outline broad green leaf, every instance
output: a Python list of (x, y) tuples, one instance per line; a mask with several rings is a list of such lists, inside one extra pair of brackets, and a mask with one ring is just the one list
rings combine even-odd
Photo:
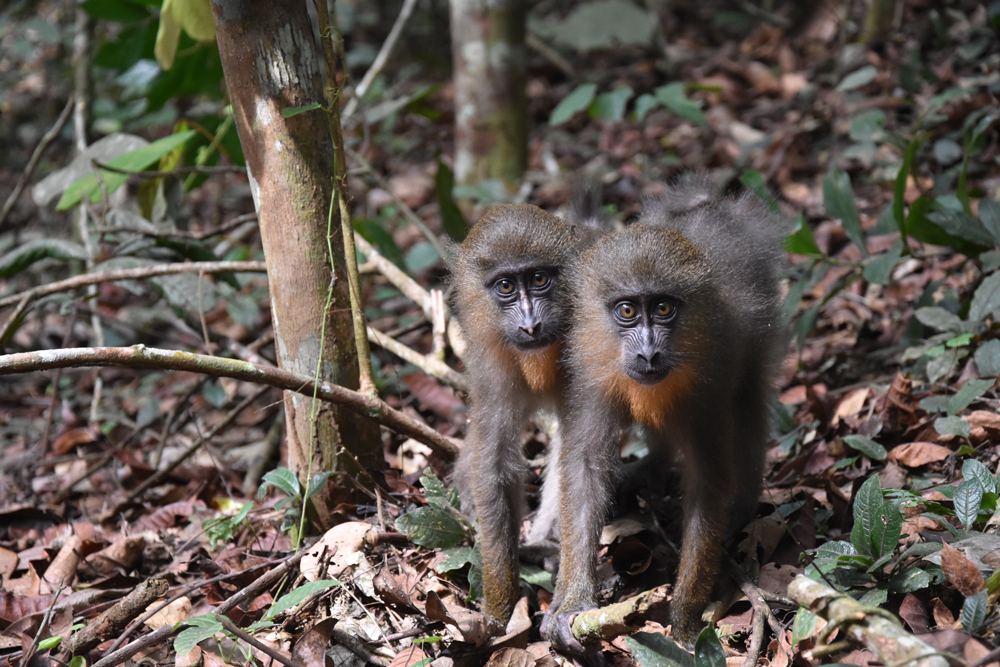
[(655, 89), (654, 93), (657, 99), (668, 109), (680, 117), (691, 122), (702, 125), (706, 123), (705, 115), (698, 104), (686, 96), (684, 92), (684, 83), (676, 82)]
[(558, 104), (551, 114), (549, 121), (549, 126), (557, 126), (567, 121), (577, 113), (586, 109), (589, 107), (595, 96), (597, 88), (596, 84), (588, 83), (579, 86)]
[(266, 614), (264, 618), (268, 620), (272, 619), (281, 613), (298, 605), (314, 594), (342, 584), (340, 581), (331, 579), (332, 580), (318, 580), (305, 583), (297, 588), (276, 600)]
[(793, 632), (791, 642), (792, 646), (794, 646), (804, 639), (811, 637), (815, 633), (817, 624), (818, 617), (812, 612), (800, 606), (796, 613), (793, 624)]
[(934, 306), (917, 309), (913, 314), (919, 322), (938, 331), (953, 333), (958, 333), (963, 331), (965, 325), (959, 317), (939, 306)]
[(354, 220), (355, 231), (372, 244), (381, 254), (399, 267), (403, 267), (405, 263), (403, 255), (391, 234), (384, 229), (377, 221), (365, 218)]
[(428, 468), (426, 473), (419, 479), (424, 490), (425, 499), (429, 501), (432, 499), (440, 499), (447, 505), (457, 510), (460, 509), (461, 503), (460, 496), (457, 489), (447, 487)]
[(968, 439), (970, 434), (971, 427), (969, 423), (956, 416), (938, 417), (934, 423), (934, 427), (937, 432), (942, 435), (958, 435), (964, 438)]
[(894, 183), (893, 213), (898, 227), (903, 237), (904, 241), (908, 232), (906, 222), (904, 215), (906, 186), (912, 163), (915, 153), (921, 142), (914, 140), (908, 143), (904, 151), (904, 159)]
[(436, 249), (429, 242), (421, 241), (414, 244), (404, 255), (404, 263), (407, 270), (412, 274), (416, 273), (429, 268), (435, 264), (440, 259)]
[(979, 461), (974, 459), (967, 459), (963, 462), (962, 469), (963, 477), (967, 480), (974, 480), (978, 481), (985, 492), (997, 492), (996, 481), (985, 465)]
[(439, 207), (443, 226), (451, 239), (460, 243), (468, 233), (468, 225), (461, 211), (453, 199), (454, 176), (452, 171), (443, 161), (439, 159), (434, 181), (435, 194)]
[[(145, 170), (176, 148), (182, 145), (195, 135), (196, 131), (190, 130), (168, 136), (141, 148), (119, 156), (107, 161), (108, 166), (131, 172)], [(89, 174), (72, 183), (64, 192), (56, 207), (57, 210), (65, 210), (77, 205), (85, 195), (93, 204), (103, 200), (105, 189), (109, 195), (130, 178), (128, 174), (111, 172), (99, 169), (104, 188), (94, 174)]]
[(634, 46), (641, 47), (650, 46), (657, 27), (657, 20), (654, 15), (644, 11), (638, 5), (622, 0), (599, 0), (592, 2), (576, 4), (574, 9), (563, 21), (539, 26), (541, 34), (552, 36), (556, 40), (579, 51), (586, 51), (594, 49), (614, 49), (623, 46)]
[(39, 238), (21, 244), (0, 257), (0, 277), (9, 277), (17, 274), (34, 263), (43, 259), (74, 260), (82, 260), (86, 259), (86, 253), (82, 245), (71, 241), (55, 238)]
[(900, 509), (900, 501), (896, 500), (883, 503), (879, 509), (873, 522), (872, 535), (872, 554), (880, 559), (891, 556), (900, 538), (903, 518)]
[(442, 554), (447, 555), (448, 559), (436, 565), (434, 569), (441, 573), (445, 573), (459, 569), (474, 562), (473, 547), (456, 547), (441, 550)]
[(917, 591), (928, 587), (932, 583), (932, 579), (931, 575), (921, 568), (915, 567), (911, 567), (892, 576), (889, 582), (889, 590), (894, 594), (903, 594)]
[(877, 70), (874, 66), (868, 65), (856, 70), (845, 76), (837, 86), (835, 90), (840, 91), (848, 91), (857, 89), (873, 81), (877, 75)]
[(763, 175), (759, 171), (747, 169), (740, 176), (741, 183), (759, 199), (763, 203), (767, 205), (773, 212), (778, 213), (779, 209), (775, 200), (770, 193)]
[(853, 141), (874, 141), (876, 137), (880, 134), (885, 124), (886, 118), (885, 112), (880, 109), (869, 109), (855, 116), (851, 121), (850, 136)]
[(695, 667), (726, 667), (726, 655), (718, 636), (713, 627), (709, 624), (700, 634), (697, 639), (695, 644), (694, 659)]
[(466, 535), (464, 527), (459, 519), (453, 512), (433, 507), (422, 507), (400, 516), (396, 521), (397, 530), (407, 536), (417, 545), (432, 548), (442, 548), (459, 546), (464, 540)]
[(263, 499), (269, 486), (274, 486), (290, 497), (300, 496), (301, 488), (298, 478), (289, 468), (280, 467), (266, 473), (262, 478), (262, 483), (258, 491), (258, 495), (259, 499)]
[(995, 376), (1000, 376), (1000, 340), (995, 339), (991, 339), (978, 347), (975, 352), (974, 357), (978, 371), (981, 375), (994, 377)]
[(658, 633), (639, 632), (623, 639), (639, 667), (694, 667), (695, 661), (691, 654), (678, 645), (675, 641)]
[(848, 174), (838, 167), (833, 167), (823, 178), (824, 203), (828, 214), (834, 218), (839, 219), (848, 237), (860, 250), (866, 258), (868, 254), (861, 227), (850, 178)]
[(38, 651), (43, 651), (47, 650), (54, 649), (61, 643), (62, 637), (57, 635), (57, 636), (47, 638), (39, 641), (38, 646)]
[(660, 106), (660, 103), (655, 96), (648, 94), (642, 94), (637, 98), (635, 106), (635, 118), (636, 122), (641, 122), (650, 111)]
[(800, 212), (790, 235), (786, 237), (783, 244), (786, 251), (798, 254), (812, 256), (824, 256), (814, 239), (811, 229), (804, 219)]
[(858, 599), (859, 603), (867, 607), (879, 607), (887, 601), (888, 593), (887, 589), (881, 586), (869, 589), (867, 592)]
[(623, 86), (611, 92), (598, 94), (590, 107), (590, 112), (592, 117), (612, 121), (620, 121), (624, 118), (626, 105), (635, 93), (631, 87)]
[(178, 634), (174, 640), (174, 648), (178, 656), (187, 656), (196, 645), (220, 632), (225, 632), (222, 625), (211, 613), (187, 619), (184, 623), (187, 627)]
[(332, 471), (322, 471), (314, 475), (310, 483), (306, 499), (310, 499), (324, 489), (328, 479), (333, 473)]
[(968, 346), (972, 339), (972, 335), (968, 333), (963, 333), (948, 340), (944, 343), (946, 348), (955, 348)]
[(955, 491), (954, 500), (955, 514), (965, 529), (970, 530), (976, 522), (983, 494), (983, 488), (977, 480), (968, 480), (961, 483)]
[(879, 511), (883, 504), (883, 497), (881, 492), (879, 480), (877, 475), (872, 475), (859, 489), (854, 501), (853, 513), (855, 522), (851, 535), (851, 542), (858, 553), (867, 556), (875, 556), (871, 549), (874, 524)]
[(928, 195), (922, 195), (910, 205), (910, 210), (906, 218), (906, 231), (908, 235), (922, 242), (934, 245), (953, 247), (960, 252), (969, 256), (974, 257), (984, 250), (984, 247), (970, 242), (962, 238), (949, 233), (929, 218), (934, 202)]
[(1000, 310), (1000, 271), (989, 275), (983, 280), (975, 292), (969, 308), (969, 322), (980, 323), (988, 316)]
[(945, 166), (950, 165), (960, 160), (963, 154), (962, 148), (953, 140), (948, 138), (942, 138), (934, 143), (933, 152), (935, 158), (940, 164)]
[(868, 261), (863, 270), (863, 275), (864, 279), (871, 283), (882, 285), (889, 285), (892, 272), (902, 255), (902, 239), (897, 239), (891, 248), (886, 252), (873, 257)]
[(995, 200), (985, 197), (979, 200), (978, 212), (979, 218), (983, 225), (989, 232), (994, 239), (994, 243), (1000, 245), (1000, 205)]
[(533, 565), (523, 563), (519, 565), (519, 573), (521, 579), (531, 585), (542, 588), (550, 593), (554, 593), (554, 584), (552, 574), (540, 567)]
[(132, 23), (150, 18), (151, 14), (149, 10), (140, 3), (136, 3), (125, 0), (86, 0), (79, 5), (85, 11), (94, 18), (122, 23)]
[(317, 102), (314, 102), (303, 106), (282, 108), (281, 113), (284, 118), (289, 118), (306, 112), (323, 108), (321, 104)]
[(948, 414), (955, 415), (979, 399), (988, 391), (993, 388), (994, 380), (980, 379), (974, 379), (966, 382), (948, 401)]
[(852, 448), (866, 455), (871, 459), (879, 461), (885, 460), (887, 453), (886, 449), (880, 444), (871, 439), (861, 435), (849, 435), (843, 437), (843, 441)]
[(946, 207), (939, 206), (927, 214), (928, 218), (940, 227), (947, 233), (984, 248), (988, 248), (993, 246), (997, 243), (993, 236), (980, 221), (964, 212)]
[(988, 592), (985, 590), (965, 599), (961, 612), (960, 619), (963, 627), (967, 632), (972, 633), (981, 627), (985, 621), (988, 609)]

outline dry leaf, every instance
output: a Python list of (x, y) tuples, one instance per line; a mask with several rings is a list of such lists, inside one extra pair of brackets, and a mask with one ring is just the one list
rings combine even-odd
[[(427, 657), (423, 651), (415, 644), (411, 645), (401, 650), (390, 663), (388, 667), (409, 667), (422, 660)], [(304, 667), (310, 667), (308, 664)]]
[(980, 591), (984, 585), (984, 580), (982, 574), (974, 563), (960, 551), (945, 542), (942, 546), (941, 559), (942, 568), (947, 579), (964, 597), (971, 597)]
[(923, 603), (915, 596), (911, 593), (907, 593), (900, 606), (899, 614), (909, 626), (912, 632), (919, 634), (926, 633), (930, 630), (928, 613)]
[(914, 468), (945, 459), (953, 453), (946, 447), (927, 442), (915, 442), (893, 448), (888, 454), (887, 460), (909, 467)]
[(938, 627), (944, 629), (954, 629), (956, 625), (954, 616), (948, 607), (938, 598), (932, 599), (932, 615)]
[[(192, 605), (191, 600), (185, 596), (171, 602), (165, 607), (154, 614), (144, 622), (144, 625), (152, 630), (154, 630), (165, 625), (174, 625), (189, 618), (192, 610)], [(148, 606), (147, 611), (162, 604), (162, 601), (155, 601)]]
[(518, 648), (508, 647), (494, 652), (487, 663), (487, 667), (533, 667), (535, 663), (535, 659), (527, 650)]
[(836, 426), (841, 419), (858, 414), (863, 408), (870, 391), (869, 387), (865, 387), (854, 391), (848, 394), (845, 398), (841, 400), (833, 414), (831, 421), (831, 426)]
[(310, 548), (302, 559), (300, 565), (300, 571), (308, 580), (313, 581), (323, 578), (338, 577), (354, 563), (353, 555), (364, 550), (365, 536), (375, 528), (370, 524), (356, 521), (342, 523), (328, 530), (319, 541)]
[[(976, 639), (970, 638), (965, 644), (963, 648), (963, 653), (967, 664), (977, 664), (990, 653), (989, 649)], [(1000, 663), (994, 661), (983, 664), (983, 667), (999, 667)]]
[(337, 619), (328, 617), (315, 624), (297, 640), (292, 651), (292, 657), (304, 667), (324, 667), (333, 661), (327, 656), (327, 650), (330, 646), (331, 636)]
[(137, 562), (142, 555), (146, 540), (141, 536), (127, 536), (119, 540), (102, 550), (89, 556), (85, 560), (88, 569), (102, 575), (110, 575), (122, 568), (129, 569)]

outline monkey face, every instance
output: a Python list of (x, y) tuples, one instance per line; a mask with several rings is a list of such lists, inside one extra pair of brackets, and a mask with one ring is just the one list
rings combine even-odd
[(557, 270), (553, 267), (530, 266), (501, 269), (487, 277), (486, 286), (493, 301), (501, 310), (501, 325), (508, 342), (519, 351), (537, 350), (553, 344), (563, 329), (561, 311), (556, 302), (556, 292)]
[(661, 295), (642, 295), (615, 300), (610, 306), (610, 315), (621, 338), (621, 363), (624, 371), (632, 380), (644, 385), (656, 385), (668, 375), (675, 365), (672, 335), (681, 302), (673, 297)]

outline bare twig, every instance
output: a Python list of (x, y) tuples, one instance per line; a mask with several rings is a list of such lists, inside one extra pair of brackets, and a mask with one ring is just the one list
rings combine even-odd
[(299, 662), (283, 654), (253, 637), (253, 636), (241, 629), (224, 616), (217, 613), (213, 616), (225, 629), (273, 659), (289, 667), (303, 667)]
[(31, 372), (70, 367), (114, 366), (187, 371), (263, 384), (309, 396), (314, 393), (323, 400), (343, 405), (360, 414), (373, 417), (388, 427), (428, 445), (439, 454), (451, 457), (458, 455), (459, 447), (455, 441), (435, 431), (428, 426), (391, 407), (383, 401), (329, 382), (321, 381), (283, 369), (253, 364), (244, 361), (180, 351), (158, 349), (138, 345), (124, 348), (82, 348), (29, 352), (0, 356), (0, 375)]
[(393, 49), (401, 34), (404, 26), (416, 4), (416, 0), (405, 0), (398, 16), (390, 32), (375, 59), (355, 89), (343, 112), (342, 116), (345, 120), (351, 117), (377, 75), (383, 70)]
[(32, 176), (41, 156), (47, 148), (61, 132), (68, 120), (74, 108), (74, 98), (71, 96), (54, 125), (45, 133), (36, 147), (14, 189), (0, 211), (0, 228), (2, 228), (5, 221), (27, 183)]
[(168, 624), (161, 627), (150, 633), (139, 638), (125, 646), (113, 652), (107, 654), (95, 663), (92, 667), (111, 667), (121, 664), (144, 649), (155, 645), (174, 634), (175, 630), (173, 625)]
[(576, 79), (576, 73), (571, 63), (556, 50), (544, 42), (535, 34), (528, 32), (525, 36), (525, 44), (538, 52), (558, 68), (568, 77), (572, 79)]
[(171, 263), (154, 266), (95, 273), (82, 274), (71, 278), (39, 286), (23, 292), (0, 298), (0, 307), (5, 307), (24, 299), (32, 300), (55, 293), (103, 283), (121, 280), (134, 280), (181, 273), (261, 272), (266, 272), (266, 264), (262, 261), (222, 261), (220, 262), (197, 262)]
[(18, 302), (16, 307), (7, 318), (0, 330), (0, 350), (6, 347), (6, 343), (13, 332), (14, 327), (25, 311), (32, 299), (26, 292), (24, 295), (15, 295), (20, 297), (20, 301)]
[(368, 258), (368, 264), (373, 264), (382, 275), (408, 298), (415, 302), (424, 312), (428, 319), (432, 319), (433, 313), (432, 295), (392, 262), (379, 253), (367, 240), (357, 234), (355, 237), (358, 249)]
[(418, 228), (433, 247), (440, 257), (445, 258), (444, 249), (437, 237), (430, 230), (419, 216), (395, 194), (382, 177), (373, 168), (362, 155), (349, 148), (345, 148), (347, 154), (376, 181), (376, 183), (390, 195), (404, 217)]
[(390, 662), (390, 660), (378, 655), (367, 648), (359, 638), (344, 631), (333, 628), (331, 632), (331, 639), (349, 650), (353, 653), (367, 662), (380, 667), (386, 667)]
[(164, 579), (150, 579), (141, 583), (123, 598), (106, 610), (98, 617), (73, 635), (70, 644), (71, 654), (78, 655), (88, 652), (104, 641), (117, 635), (137, 616), (158, 598), (164, 596), (170, 587)]
[(126, 232), (158, 238), (184, 238), (196, 240), (202, 240), (227, 233), (245, 223), (257, 220), (257, 213), (250, 213), (238, 216), (227, 222), (217, 227), (199, 232), (184, 230), (154, 231), (127, 227), (113, 227), (99, 226), (95, 228), (98, 233), (111, 233)]
[(416, 366), (428, 374), (443, 381), (461, 391), (469, 391), (468, 384), (464, 376), (456, 371), (440, 360), (430, 356), (426, 356), (418, 352), (383, 333), (368, 326), (368, 337), (371, 342), (383, 348), (407, 362)]

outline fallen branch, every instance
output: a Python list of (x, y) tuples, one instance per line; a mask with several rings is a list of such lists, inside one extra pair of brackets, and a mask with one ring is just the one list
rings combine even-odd
[(368, 326), (367, 330), (368, 338), (372, 343), (381, 347), (407, 362), (416, 366), (428, 374), (447, 383), (458, 390), (468, 392), (469, 387), (465, 377), (440, 360), (422, 354), (387, 335)]
[(150, 605), (157, 599), (165, 595), (169, 587), (167, 581), (160, 579), (150, 579), (141, 583), (123, 598), (73, 635), (70, 645), (70, 653), (74, 655), (82, 655), (92, 650), (102, 642), (115, 637)]
[(666, 603), (670, 585), (663, 585), (636, 595), (621, 602), (595, 609), (578, 613), (573, 620), (571, 627), (572, 635), (583, 644), (591, 643), (599, 640), (610, 641), (616, 637), (634, 632), (643, 626), (650, 613), (661, 607)]
[(880, 610), (864, 606), (855, 599), (824, 584), (800, 575), (789, 584), (788, 594), (791, 599), (824, 619), (833, 627), (838, 627), (850, 638), (864, 645), (885, 665), (906, 665), (910, 667), (947, 667), (948, 661), (931, 647), (903, 629), (902, 625)]
[(30, 301), (51, 294), (97, 284), (122, 280), (131, 280), (183, 273), (261, 272), (266, 272), (266, 265), (264, 261), (221, 261), (219, 262), (191, 262), (162, 264), (162, 265), (95, 273), (82, 274), (68, 279), (39, 286), (23, 292), (0, 298), (0, 307), (9, 306), (23, 299)]
[(435, 431), (428, 426), (391, 407), (383, 401), (329, 382), (314, 382), (313, 378), (278, 368), (253, 364), (245, 361), (181, 351), (159, 349), (136, 345), (131, 347), (86, 348), (36, 351), (0, 356), (0, 375), (74, 367), (115, 366), (187, 371), (266, 385), (311, 396), (315, 393), (322, 400), (343, 405), (359, 414), (373, 417), (388, 427), (429, 446), (438, 454), (454, 458), (460, 449), (455, 441)]

